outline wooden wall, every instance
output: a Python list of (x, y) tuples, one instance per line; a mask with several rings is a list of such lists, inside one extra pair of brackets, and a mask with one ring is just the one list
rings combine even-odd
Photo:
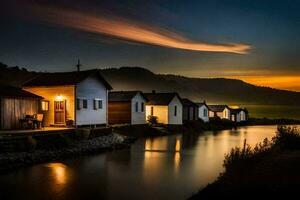
[(31, 115), (39, 113), (40, 102), (41, 101), (37, 99), (33, 99), (9, 98), (1, 98), (1, 102), (0, 111), (1, 112), (0, 117), (1, 129), (15, 129), (19, 128), (19, 119), (24, 118), (26, 114), (27, 115)]
[(184, 106), (183, 109), (183, 120), (187, 121), (188, 120), (197, 120), (198, 118), (198, 107), (194, 106)]
[(131, 123), (131, 102), (109, 102), (108, 105), (108, 123), (111, 124), (118, 124)]
[(57, 96), (62, 96), (63, 100), (67, 101), (66, 102), (66, 120), (75, 120), (75, 86), (52, 86), (46, 87), (29, 87), (23, 88), (23, 89), (32, 93), (40, 96), (49, 101), (49, 110), (50, 111), (44, 112), (44, 124), (45, 126), (49, 126), (54, 123), (54, 101), (56, 101)]

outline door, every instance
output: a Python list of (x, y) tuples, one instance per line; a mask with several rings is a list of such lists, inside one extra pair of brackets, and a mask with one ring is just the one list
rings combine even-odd
[(54, 101), (54, 123), (57, 124), (65, 124), (65, 113), (66, 101)]

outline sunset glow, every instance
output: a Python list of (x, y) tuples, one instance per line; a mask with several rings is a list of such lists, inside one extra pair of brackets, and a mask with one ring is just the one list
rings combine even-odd
[(288, 90), (296, 91), (300, 91), (300, 76), (295, 75), (295, 76), (290, 75), (284, 76), (277, 75), (275, 76), (248, 76), (230, 77), (231, 78), (235, 78), (240, 79), (248, 83), (249, 83), (260, 86), (264, 86), (268, 87), (281, 89)]
[(77, 29), (86, 32), (101, 34), (131, 41), (148, 44), (172, 48), (196, 51), (219, 52), (224, 52), (241, 54), (245, 54), (251, 49), (250, 45), (234, 43), (226, 44), (212, 44), (193, 41), (176, 33), (163, 28), (160, 28), (130, 21), (112, 16), (106, 16), (94, 15), (82, 12), (72, 10), (49, 7), (35, 6), (31, 8), (34, 14), (34, 19), (37, 19), (46, 23)]

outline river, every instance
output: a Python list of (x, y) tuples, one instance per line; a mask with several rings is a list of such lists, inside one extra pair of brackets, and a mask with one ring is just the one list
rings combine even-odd
[(245, 139), (252, 146), (266, 138), (270, 138), (275, 134), (276, 126), (252, 126), (250, 127), (242, 127), (235, 130), (209, 131), (199, 134), (192, 134), (186, 133), (174, 135), (139, 139), (132, 145), (130, 149), (111, 152), (69, 160), (62, 162), (50, 163), (37, 165), (21, 169), (5, 174), (0, 175), (0, 199), (25, 199), (36, 200), (69, 199), (73, 200), (82, 199), (174, 199), (186, 199), (201, 188), (214, 181), (223, 170), (222, 166), (225, 154), (229, 152), (232, 147), (242, 146)]

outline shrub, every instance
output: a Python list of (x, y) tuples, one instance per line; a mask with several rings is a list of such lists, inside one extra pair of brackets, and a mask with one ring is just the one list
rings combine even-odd
[(156, 125), (158, 122), (158, 117), (150, 115), (147, 117), (147, 122), (151, 124), (152, 125)]
[(295, 127), (282, 126), (278, 126), (276, 134), (272, 139), (272, 140), (274, 144), (274, 148), (278, 148), (280, 150), (296, 150), (300, 149), (300, 134), (299, 130)]
[(236, 147), (231, 150), (229, 154), (225, 155), (225, 159), (223, 165), (226, 171), (235, 170), (238, 168), (241, 170), (249, 165), (249, 164), (261, 159), (265, 158), (266, 155), (270, 153), (275, 152), (287, 150), (300, 150), (300, 132), (296, 127), (278, 126), (276, 134), (270, 142), (266, 137), (262, 143), (258, 143), (253, 149), (246, 143), (245, 139), (243, 147), (244, 148)]

